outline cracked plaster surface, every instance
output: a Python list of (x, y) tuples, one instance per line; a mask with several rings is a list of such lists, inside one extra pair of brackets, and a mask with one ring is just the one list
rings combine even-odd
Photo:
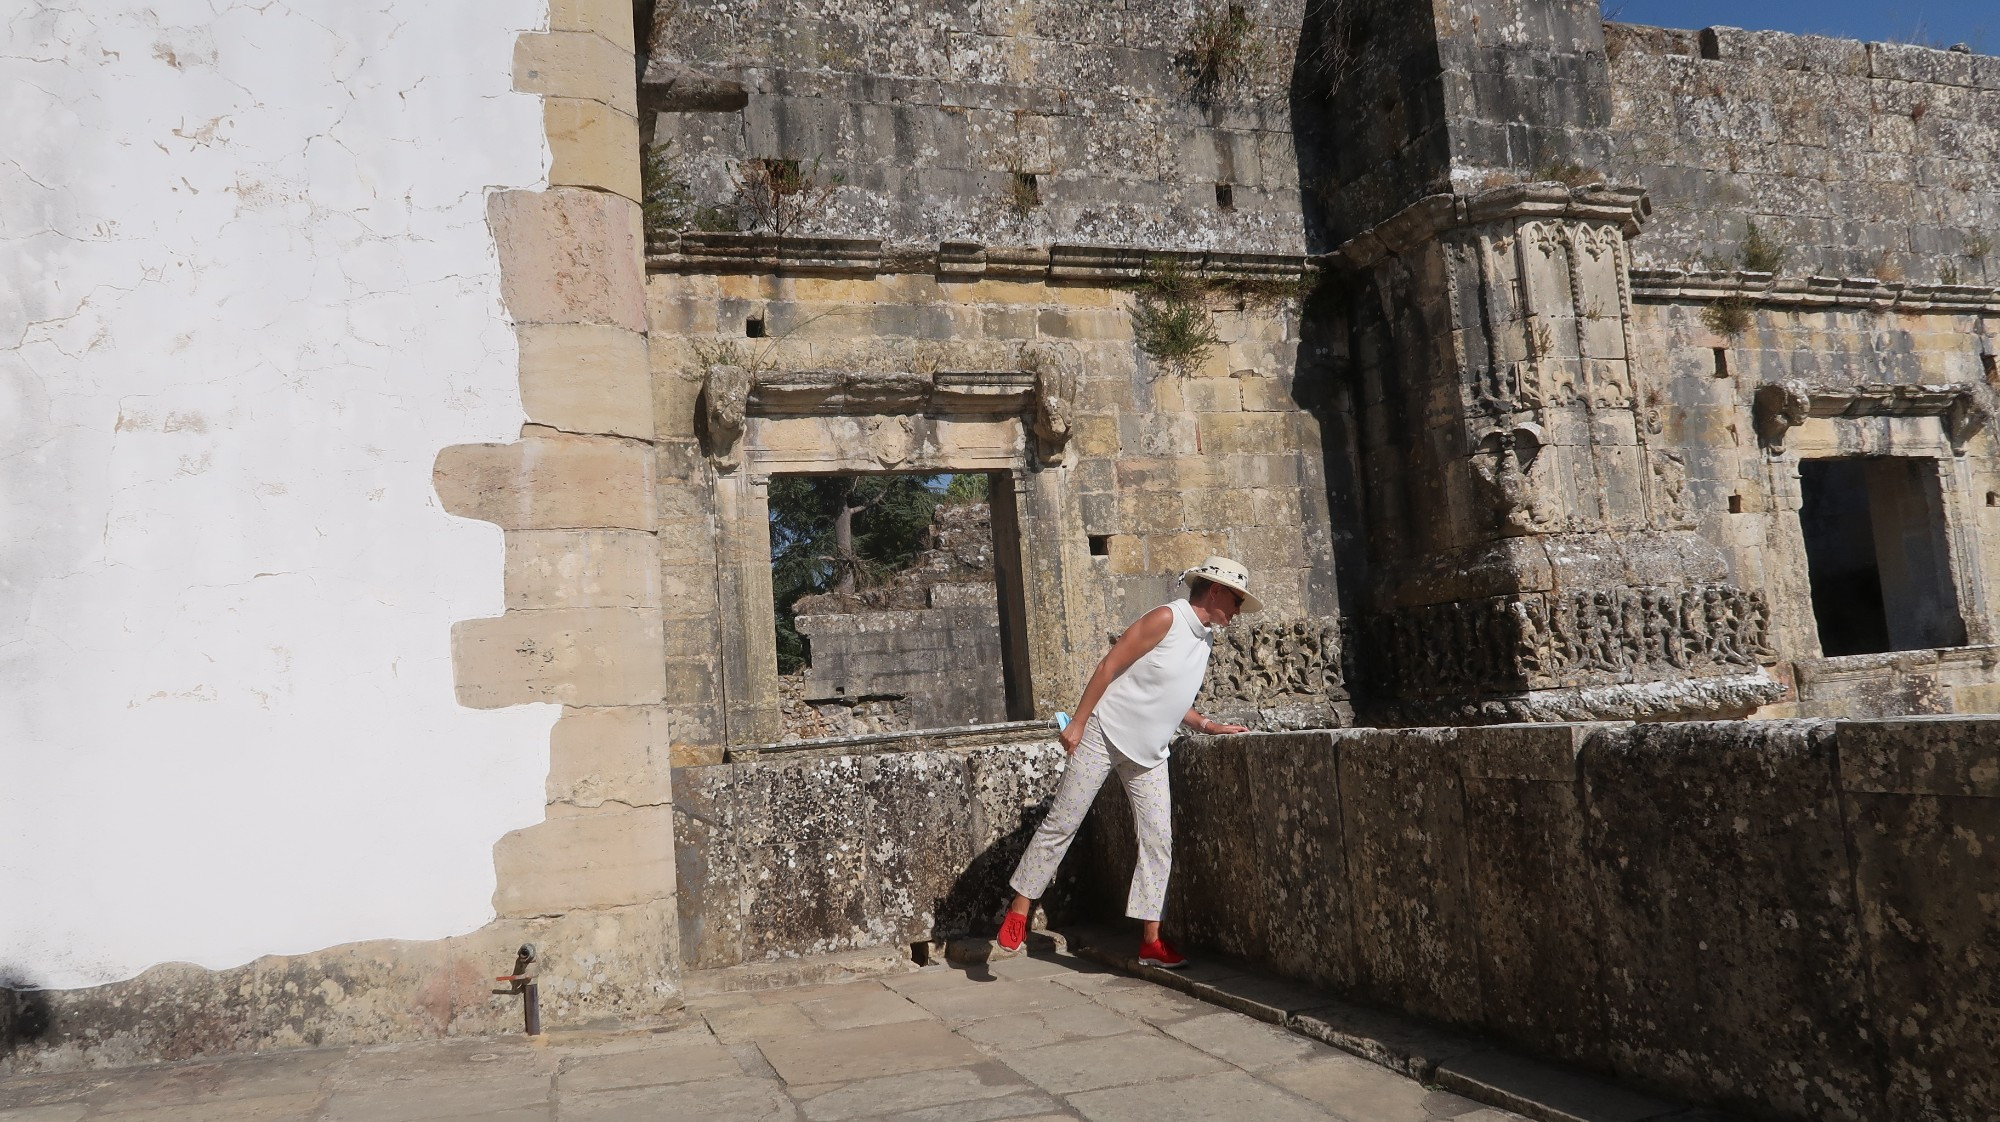
[(476, 713), (453, 702), (449, 624), (502, 611), (499, 530), (445, 515), (429, 483), (434, 455), (445, 445), (514, 439), (523, 419), (484, 197), (489, 190), (541, 186), (548, 166), (538, 98), (510, 92), (514, 36), (547, 24), (546, 0), (381, 0), (371, 3), (45, 2), (0, 18), (0, 339), (0, 901), (0, 980), (62, 987), (116, 980), (168, 959), (218, 967), (370, 937), (433, 938), (477, 928), (492, 915), (492, 841), (541, 817), (551, 706)]

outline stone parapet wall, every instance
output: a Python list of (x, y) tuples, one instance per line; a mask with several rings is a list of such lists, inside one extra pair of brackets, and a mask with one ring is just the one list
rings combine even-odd
[(705, 970), (876, 947), (901, 947), (996, 929), (1011, 895), (1005, 883), (1055, 790), (1064, 756), (1047, 725), (1006, 738), (995, 733), (983, 746), (853, 754), (786, 754), (775, 752), (745, 762), (674, 769), (681, 893), (681, 948), (687, 970)]
[[(1173, 755), (1177, 860), (1165, 923), (1189, 942), (1262, 961), (1283, 974), (1369, 1002), (1469, 1029), (1687, 1098), (1770, 1118), (1972, 1119), (2000, 1110), (2000, 1086), (1990, 1062), (2000, 991), (1991, 968), (2000, 943), (2000, 721), (1943, 719), (1360, 730), (1183, 740)], [(1098, 897), (1118, 900), (1130, 868), (1129, 813), (1115, 785), (1099, 799)]]
[(1655, 203), (1653, 221), (1633, 250), (1641, 265), (1687, 268), (1712, 260), (1733, 264), (1748, 221), (1788, 249), (1786, 271), (1931, 282), (1957, 275), (1957, 283), (1991, 283), (2000, 277), (2000, 260), (1991, 259), (2000, 230), (2000, 166), (1992, 158), (2000, 143), (2000, 58), (1900, 44), (1874, 43), (1723, 28), (1685, 31), (1612, 24), (1606, 26), (1616, 155), (1605, 171), (1621, 182), (1643, 183)]

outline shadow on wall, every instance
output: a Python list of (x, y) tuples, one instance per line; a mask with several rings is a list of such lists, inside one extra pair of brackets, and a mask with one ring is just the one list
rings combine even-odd
[(0, 967), (0, 1059), (5, 1059), (26, 1045), (37, 1043), (49, 1035), (53, 1020), (52, 1008), (45, 994), (12, 968)]

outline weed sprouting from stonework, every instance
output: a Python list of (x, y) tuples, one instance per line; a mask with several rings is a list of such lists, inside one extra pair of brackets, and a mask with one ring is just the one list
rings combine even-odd
[(1149, 265), (1139, 284), (1139, 295), (1131, 316), (1135, 340), (1141, 349), (1163, 367), (1184, 377), (1199, 368), (1220, 341), (1206, 303), (1209, 283), (1171, 258), (1158, 258)]
[(742, 221), (749, 229), (782, 238), (797, 235), (803, 223), (825, 211), (842, 182), (839, 176), (826, 173), (818, 156), (808, 164), (795, 157), (749, 158), (737, 164), (733, 172), (737, 205)]
[(738, 217), (730, 207), (701, 204), (691, 185), (686, 157), (678, 151), (673, 138), (667, 138), (653, 145), (647, 152), (642, 164), (643, 215), (649, 238), (690, 230), (709, 232), (735, 231)]
[(1743, 296), (1735, 295), (1715, 301), (1702, 310), (1700, 317), (1703, 324), (1714, 333), (1727, 338), (1735, 339), (1746, 333), (1752, 325), (1753, 319), (1750, 301)]
[(1324, 93), (1331, 93), (1342, 88), (1360, 55), (1367, 38), (1367, 25), (1358, 11), (1359, 0), (1310, 0), (1303, 23), (1315, 32), (1309, 42), (1302, 44), (1301, 70), (1319, 83)]
[(1963, 247), (1964, 255), (1970, 260), (1976, 263), (1983, 263), (1992, 251), (1993, 245), (1993, 240), (1990, 235), (1982, 233), (1966, 239)]
[(1960, 284), (1962, 279), (1961, 271), (1954, 261), (1946, 261), (1940, 266), (1938, 275), (1940, 284), (1948, 286), (1955, 286)]
[(1005, 201), (1009, 212), (1018, 218), (1025, 218), (1042, 204), (1038, 177), (1032, 173), (1017, 170), (1010, 172), (1009, 185)]
[(1177, 60), (1189, 76), (1189, 91), (1197, 102), (1206, 103), (1214, 101), (1225, 87), (1248, 79), (1264, 59), (1266, 50), (1258, 35), (1256, 26), (1241, 3), (1232, 3), (1199, 16), (1189, 30), (1187, 45)]
[(1746, 222), (1746, 236), (1740, 247), (1738, 263), (1743, 270), (1754, 272), (1777, 273), (1789, 254), (1789, 247), (1765, 235), (1754, 221)]

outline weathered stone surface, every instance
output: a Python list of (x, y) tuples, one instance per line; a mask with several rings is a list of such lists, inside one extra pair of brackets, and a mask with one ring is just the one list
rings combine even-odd
[(517, 331), (521, 352), (519, 363), (524, 409), (529, 422), (572, 433), (613, 435), (649, 440), (654, 436), (652, 387), (645, 336), (625, 328), (587, 324), (523, 324)]
[(665, 682), (658, 654), (661, 644), (661, 624), (657, 612), (640, 609), (590, 608), (511, 612), (499, 617), (461, 621), (452, 628), (453, 666), (459, 703), (476, 708), (494, 708), (533, 702), (549, 702), (578, 706), (656, 705), (664, 698)]
[(489, 197), (488, 222), (495, 237), (502, 266), (502, 295), (508, 310), (518, 324), (601, 324), (638, 332), (646, 331), (639, 204), (616, 194), (576, 188), (553, 188), (545, 192), (501, 191)]
[(509, 610), (560, 608), (659, 608), (661, 571), (657, 539), (647, 532), (624, 530), (514, 530), (506, 535), (507, 563), (504, 592)]
[(665, 711), (653, 706), (567, 709), (551, 733), (551, 761), (546, 787), (548, 801), (592, 809), (611, 801), (629, 806), (667, 805), (672, 801), (671, 776)]
[(551, 156), (549, 179), (551, 187), (581, 187), (611, 192), (637, 202), (642, 194), (638, 119), (600, 101), (569, 97), (549, 97), (544, 100), (544, 120)]
[(2000, 730), (1992, 720), (1920, 720), (1876, 723), (1844, 722), (1838, 726), (1841, 789), (1846, 803), (1874, 1023), (1879, 1027), (1888, 1081), (1888, 1112), (1900, 1118), (1976, 1117), (2000, 1108), (2000, 1082), (1985, 1059), (2000, 1030), (2000, 987), (1988, 965), (2000, 954), (2000, 898), (1987, 886), (1969, 890), (1966, 880), (1991, 871), (2000, 845)]
[(525, 34), (517, 39), (514, 57), (514, 75), (516, 89), (563, 98), (593, 99), (633, 118), (638, 111), (631, 50), (600, 34), (562, 30)]
[(646, 444), (609, 438), (539, 436), (508, 444), (456, 445), (439, 452), (432, 479), (448, 512), (495, 523), (508, 529), (617, 528), (651, 531), (654, 527), (652, 459)]
[(621, 0), (552, 0), (550, 7), (550, 28), (555, 31), (594, 32), (626, 52), (631, 52), (636, 48), (632, 8)]
[(675, 885), (673, 821), (668, 807), (658, 806), (557, 817), (507, 835), (494, 846), (499, 885), (493, 901), (501, 916), (528, 917), (625, 906), (672, 898)]

